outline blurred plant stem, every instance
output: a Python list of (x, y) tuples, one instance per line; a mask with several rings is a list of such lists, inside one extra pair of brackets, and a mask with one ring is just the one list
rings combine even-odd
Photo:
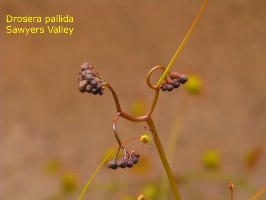
[(255, 200), (259, 198), (262, 194), (266, 192), (266, 187), (265, 187), (262, 189), (251, 198), (250, 200)]
[(163, 74), (160, 78), (157, 84), (159, 87), (164, 80), (166, 76), (172, 67), (175, 61), (182, 50), (185, 44), (189, 38), (191, 34), (199, 20), (208, 2), (208, 0), (205, 0), (199, 12), (190, 28), (180, 45), (172, 58), (166, 69)]
[(78, 199), (78, 200), (82, 200), (83, 197), (86, 191), (90, 185), (94, 178), (97, 174), (100, 169), (106, 162), (114, 153), (117, 148), (116, 147), (113, 151), (108, 154), (96, 169), (93, 173), (92, 175), (85, 186), (80, 195)]
[(172, 191), (176, 200), (180, 200), (181, 199), (176, 183), (172, 172), (166, 157), (163, 149), (158, 135), (155, 127), (151, 118), (147, 121), (147, 122), (150, 128), (150, 129), (154, 131), (154, 140), (159, 154), (164, 167), (166, 173), (170, 184), (171, 186)]
[(233, 176), (229, 174), (224, 173), (217, 171), (201, 171), (197, 172), (191, 172), (186, 174), (179, 177), (179, 182), (185, 184), (183, 183), (188, 183), (193, 182), (199, 180), (205, 179), (219, 181), (223, 182), (224, 183), (229, 181), (227, 180), (229, 180), (239, 187), (237, 188), (241, 188), (244, 190), (249, 194), (254, 194), (257, 190), (257, 189), (253, 187), (248, 183), (247, 179), (241, 176)]

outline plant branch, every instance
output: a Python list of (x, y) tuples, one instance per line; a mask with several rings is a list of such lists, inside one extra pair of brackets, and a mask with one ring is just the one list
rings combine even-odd
[(93, 173), (89, 180), (82, 191), (82, 192), (79, 197), (78, 200), (82, 200), (82, 199), (85, 194), (85, 193), (90, 185), (94, 178), (97, 174), (100, 169), (106, 162), (111, 156), (117, 148), (116, 147), (113, 151), (108, 154), (96, 169)]
[(119, 149), (120, 147), (121, 149), (122, 143), (117, 133), (116, 127), (116, 123), (120, 115), (119, 111), (115, 116), (113, 122), (113, 126), (112, 126), (115, 137), (119, 145)]
[(151, 107), (147, 115), (150, 116), (151, 116), (153, 112), (157, 102), (159, 95), (159, 88), (158, 88), (154, 90), (156, 91), (155, 92)]
[(230, 191), (231, 195), (230, 196), (231, 200), (234, 200), (234, 193), (232, 188)]
[[(111, 92), (114, 99), (117, 111), (117, 113), (115, 117), (115, 118), (117, 121), (116, 116), (118, 115), (122, 117), (131, 121), (138, 122), (145, 121), (147, 117), (146, 115), (138, 117), (134, 117), (129, 115), (126, 113), (122, 111), (118, 97), (115, 91), (109, 83), (106, 83), (105, 85)], [(117, 135), (116, 133), (115, 135)]]
[(159, 86), (151, 84), (150, 82), (150, 78), (152, 74), (155, 70), (160, 69), (164, 71), (165, 71), (165, 67), (161, 66), (156, 66), (152, 68), (149, 72), (146, 78), (147, 85), (151, 88), (154, 89), (158, 89), (159, 87)]
[(121, 113), (122, 111), (120, 105), (120, 103), (117, 96), (115, 91), (108, 82), (105, 86), (110, 90), (114, 99), (116, 105), (117, 111), (117, 112)]
[(255, 200), (261, 196), (265, 191), (266, 193), (266, 187), (265, 187), (261, 189), (258, 193), (253, 196), (250, 200)]
[(157, 87), (158, 85), (159, 87), (165, 78), (167, 74), (172, 67), (176, 59), (180, 53), (184, 46), (190, 36), (192, 32), (199, 20), (207, 4), (208, 0), (205, 0), (198, 14), (190, 28), (180, 45), (174, 55), (167, 67), (163, 74), (157, 83)]
[(147, 115), (147, 116), (151, 116), (153, 112), (157, 102), (159, 95), (159, 93), (160, 87), (156, 85), (151, 84), (150, 79), (150, 78), (152, 74), (155, 70), (160, 69), (164, 71), (165, 71), (165, 68), (162, 66), (156, 66), (152, 68), (149, 72), (146, 78), (147, 85), (151, 88), (155, 90), (155, 92), (151, 107)]
[(146, 115), (138, 117), (134, 117), (122, 111), (121, 110), (120, 116), (128, 120), (135, 122), (141, 122), (146, 121), (146, 120), (148, 116)]
[(148, 118), (147, 121), (147, 123), (150, 129), (153, 130), (154, 138), (155, 143), (159, 154), (165, 170), (169, 180), (174, 196), (175, 199), (177, 200), (181, 200), (181, 198), (175, 182), (174, 176), (173, 175), (166, 157), (162, 146), (158, 135), (154, 124), (152, 119), (150, 118)]

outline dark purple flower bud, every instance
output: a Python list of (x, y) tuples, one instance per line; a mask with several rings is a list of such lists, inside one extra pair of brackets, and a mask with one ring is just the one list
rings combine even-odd
[(89, 64), (87, 63), (83, 63), (80, 67), (81, 70), (85, 70), (88, 69)]
[(123, 168), (124, 168), (128, 165), (127, 164), (126, 160), (122, 159), (124, 158), (120, 158), (117, 162), (118, 167)]
[(86, 80), (89, 82), (87, 83), (91, 83), (91, 82), (94, 78), (95, 77), (91, 74), (87, 74), (89, 75), (86, 75)]
[(127, 162), (127, 167), (130, 168), (134, 165), (134, 164), (133, 160), (129, 159)]
[(107, 164), (108, 168), (117, 169), (118, 165), (117, 167), (117, 163), (115, 159), (111, 159)]
[(166, 91), (167, 90), (167, 86), (166, 85), (162, 85), (161, 88), (162, 91)]
[(99, 91), (99, 95), (103, 95), (103, 91), (101, 91), (103, 90)]
[(132, 153), (135, 157), (139, 158), (141, 156), (139, 154), (134, 151), (131, 151), (131, 155)]
[(92, 86), (91, 85), (87, 85), (86, 90), (89, 94), (90, 93), (92, 92)]
[(138, 158), (134, 156), (133, 156), (132, 160), (134, 164), (137, 164), (138, 162)]
[(98, 92), (94, 87), (91, 92), (95, 95), (99, 93)]
[(80, 81), (84, 80), (79, 74), (78, 78), (78, 82), (80, 82)]
[(172, 85), (173, 85), (174, 88), (178, 88), (180, 85), (181, 84), (177, 81), (174, 81)]
[(98, 84), (96, 87), (96, 88), (99, 92), (102, 88), (102, 84)]
[(85, 76), (92, 74), (94, 73), (90, 70), (88, 69), (82, 72), (86, 75)]
[(93, 66), (88, 63), (83, 63), (80, 67), (80, 68), (82, 71), (88, 69), (93, 69)]
[(169, 84), (168, 86), (167, 84), (167, 89), (168, 91), (172, 91), (173, 90), (173, 86)]
[(177, 72), (171, 72), (170, 78), (173, 79), (177, 79), (179, 75), (178, 74)]
[(179, 75), (180, 82), (181, 84), (185, 84), (188, 80), (188, 77), (186, 75), (182, 74)]
[(98, 82), (95, 78), (94, 80), (92, 80), (90, 84), (93, 86), (95, 86), (99, 83)]
[(85, 92), (86, 91), (86, 87), (88, 83), (87, 82), (86, 80), (83, 80), (79, 82), (79, 91), (81, 92)]

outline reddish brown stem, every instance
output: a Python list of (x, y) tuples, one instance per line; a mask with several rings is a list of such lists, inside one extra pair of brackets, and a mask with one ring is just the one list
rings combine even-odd
[[(122, 145), (122, 143), (117, 133), (116, 127), (116, 123), (120, 115), (120, 114), (118, 111), (114, 118), (113, 123), (113, 131), (117, 141), (119, 145), (119, 147), (123, 146)], [(120, 147), (119, 149), (120, 151)]]
[(114, 90), (108, 82), (105, 86), (110, 90), (113, 96), (117, 110), (118, 113), (121, 113), (122, 112), (120, 104), (117, 96)]

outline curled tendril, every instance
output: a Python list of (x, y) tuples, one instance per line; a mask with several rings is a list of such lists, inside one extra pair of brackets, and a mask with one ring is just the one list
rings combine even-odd
[(153, 72), (158, 69), (160, 69), (164, 71), (165, 71), (165, 67), (161, 66), (156, 66), (152, 68), (149, 72), (146, 79), (147, 84), (150, 88), (155, 89), (159, 89), (160, 87), (156, 85), (150, 83), (150, 77)]

